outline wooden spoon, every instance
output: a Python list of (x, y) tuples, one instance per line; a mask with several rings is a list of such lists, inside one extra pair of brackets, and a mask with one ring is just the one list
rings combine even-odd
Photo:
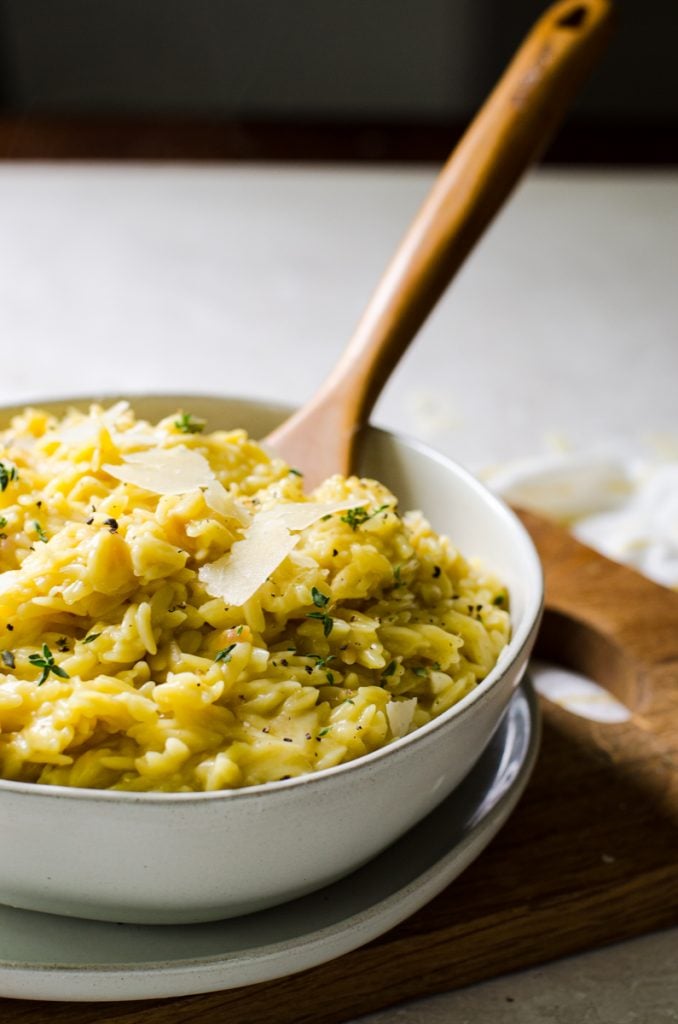
[(357, 437), (391, 372), (461, 264), (528, 166), (540, 154), (576, 91), (602, 49), (611, 25), (609, 0), (563, 0), (550, 8), (532, 29), (495, 88), (447, 162), (376, 289), (345, 352), (329, 377), (309, 402), (272, 433), (265, 441), (292, 465), (300, 467), (310, 488), (336, 471), (348, 475), (353, 467)]
[[(386, 271), (337, 367), (311, 400), (266, 439), (290, 464), (301, 467), (310, 487), (334, 472), (348, 473), (353, 469), (356, 441), (388, 376), (453, 276), (525, 170), (542, 149), (607, 38), (612, 20), (609, 0), (565, 0), (552, 6), (533, 28), (485, 104), (451, 156)], [(546, 613), (538, 644), (545, 655), (593, 677), (616, 693), (633, 714), (624, 725), (602, 725), (548, 708), (547, 719), (581, 745), (605, 756), (623, 778), (633, 778), (647, 795), (647, 818), (654, 814), (654, 827), (675, 836), (678, 808), (678, 596), (581, 545), (557, 524), (519, 510), (540, 554), (545, 569)], [(649, 874), (640, 884), (648, 894), (655, 891)], [(678, 886), (678, 863), (670, 881)]]

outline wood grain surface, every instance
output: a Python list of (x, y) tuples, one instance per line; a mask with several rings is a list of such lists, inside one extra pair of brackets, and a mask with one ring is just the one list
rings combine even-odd
[(330, 963), (288, 978), (232, 991), (151, 1002), (79, 1004), (0, 1000), (0, 1013), (5, 1024), (124, 1024), (222, 1024), (334, 1024), (411, 998), (447, 990), (572, 953), (678, 923), (678, 770), (678, 594), (663, 588), (583, 547), (560, 528), (521, 512), (545, 563), (548, 609), (540, 639), (542, 653), (597, 678), (617, 694), (634, 713), (629, 724), (600, 726), (545, 703), (543, 745), (531, 783), (510, 821), (475, 863), (427, 907), (379, 939)]

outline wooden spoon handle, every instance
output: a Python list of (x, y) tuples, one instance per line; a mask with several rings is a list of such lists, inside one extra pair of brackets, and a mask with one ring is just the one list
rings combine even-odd
[(607, 36), (610, 22), (610, 0), (563, 0), (551, 7), (532, 29), (502, 77), (448, 161), (388, 267), (338, 365), (310, 402), (267, 438), (270, 444), (293, 465), (301, 465), (311, 486), (333, 472), (348, 473), (352, 468), (356, 430), (363, 426), (390, 373), (460, 265), (530, 163), (539, 155), (558, 123), (582, 79), (593, 64)]

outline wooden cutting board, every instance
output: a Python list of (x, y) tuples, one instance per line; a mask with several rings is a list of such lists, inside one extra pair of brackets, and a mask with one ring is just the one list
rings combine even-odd
[(545, 564), (548, 608), (540, 638), (541, 654), (601, 681), (633, 711), (632, 720), (621, 725), (597, 725), (543, 702), (544, 738), (534, 775), (513, 817), (478, 860), (433, 902), (389, 933), (336, 961), (289, 978), (232, 991), (153, 1002), (77, 1004), (0, 1000), (3, 1024), (95, 1024), (190, 1024), (332, 1024), (418, 996), (444, 991), (678, 922), (678, 595), (584, 548), (559, 528), (521, 512)]

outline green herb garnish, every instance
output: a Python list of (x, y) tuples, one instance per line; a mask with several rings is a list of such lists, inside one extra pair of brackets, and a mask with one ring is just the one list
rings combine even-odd
[(228, 663), (231, 658), (232, 652), (236, 646), (236, 644), (231, 644), (225, 648), (218, 651), (214, 658), (215, 662), (222, 663)]
[(35, 521), (34, 520), (33, 525), (38, 535), (39, 540), (47, 544), (48, 539), (46, 534), (39, 522)]
[(321, 738), (325, 736), (329, 733), (331, 727), (327, 726), (329, 727), (325, 727), (318, 732), (318, 738)]
[(330, 598), (322, 593), (314, 586), (311, 591), (313, 603), (316, 607), (322, 608), (326, 607), (329, 602)]
[(342, 521), (347, 523), (354, 531), (361, 525), (389, 508), (389, 504), (384, 504), (372, 512), (370, 514), (363, 505), (355, 508), (347, 510), (345, 514), (340, 517)]
[(386, 667), (382, 672), (382, 676), (387, 677), (393, 674), (397, 667), (397, 662), (393, 659)]
[(501, 605), (504, 603), (505, 599), (505, 595), (501, 593), (494, 598), (493, 603), (495, 605)]
[(0, 491), (5, 491), (9, 483), (10, 482), (18, 479), (18, 473), (15, 467), (7, 467), (4, 463), (0, 462)]
[(316, 659), (316, 664), (315, 668), (320, 669), (325, 668), (332, 660), (336, 660), (336, 656), (334, 654), (330, 654), (324, 657), (316, 654), (312, 654), (307, 656)]
[(328, 637), (332, 631), (333, 627), (333, 618), (325, 612), (312, 612), (307, 614), (307, 618), (318, 620), (323, 623), (323, 633), (325, 637)]
[(93, 642), (101, 636), (101, 633), (92, 633), (85, 637), (82, 641), (83, 643), (88, 644)]
[(204, 420), (193, 416), (187, 413), (181, 413), (178, 418), (173, 422), (176, 429), (183, 433), (190, 434), (201, 433), (204, 429), (206, 424)]
[(41, 668), (42, 672), (37, 685), (41, 686), (46, 680), (51, 673), (60, 678), (66, 679), (70, 678), (68, 674), (65, 670), (55, 663), (54, 657), (50, 649), (46, 643), (42, 644), (42, 654), (32, 654), (28, 656), (28, 661), (35, 666)]
[(289, 473), (298, 477), (303, 477), (303, 474), (299, 469), (292, 467), (289, 469)]
[(5, 529), (3, 528), (7, 526), (7, 520), (4, 516), (0, 516), (0, 529)]
[(0, 658), (5, 666), (11, 669), (15, 669), (15, 660), (14, 656), (12, 652), (8, 650), (3, 650), (0, 654)]
[(342, 521), (346, 523), (354, 530), (360, 525), (369, 519), (369, 514), (365, 508), (361, 506), (348, 510), (345, 514), (340, 517)]

